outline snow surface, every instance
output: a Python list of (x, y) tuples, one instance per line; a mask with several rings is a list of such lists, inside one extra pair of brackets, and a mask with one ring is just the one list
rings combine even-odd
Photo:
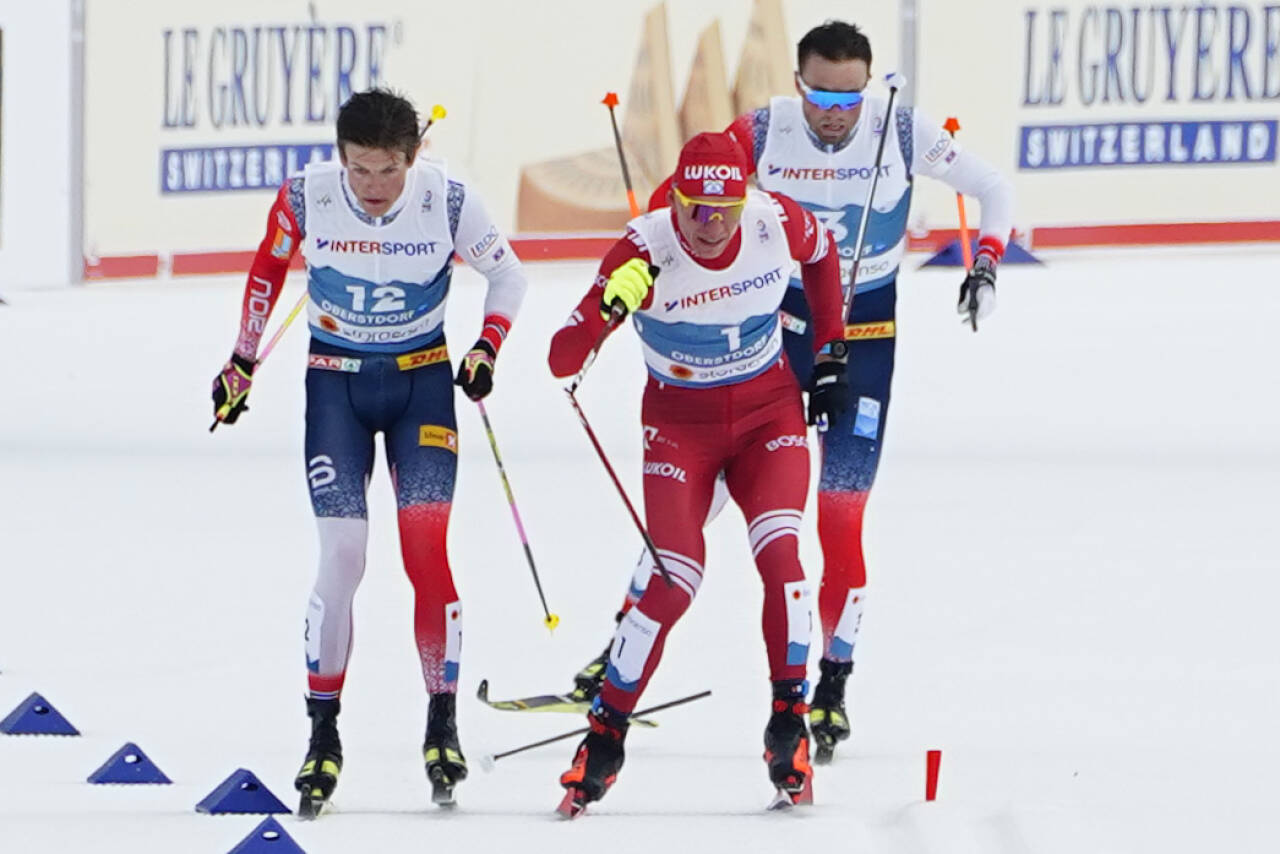
[[(898, 364), (883, 471), (867, 514), (871, 587), (853, 689), (854, 741), (816, 779), (817, 805), (800, 813), (771, 815), (760, 740), (768, 706), (758, 587), (740, 514), (731, 509), (710, 528), (707, 583), (670, 643), (646, 704), (710, 688), (713, 697), (662, 715), (660, 729), (633, 731), (627, 764), (613, 792), (582, 822), (552, 819), (573, 740), (499, 761), (492, 774), (480, 771), (479, 757), (581, 725), (579, 717), (492, 712), (472, 698), (482, 676), (498, 698), (568, 688), (571, 674), (604, 645), (638, 545), (626, 516), (544, 361), (547, 342), (591, 278), (591, 264), (534, 264), (527, 306), (501, 358), (489, 410), (560, 629), (547, 633), (475, 408), (460, 400), (461, 470), (450, 546), (466, 620), (459, 727), (474, 770), (453, 813), (430, 807), (419, 754), (426, 702), (412, 641), (410, 589), (400, 567), (390, 483), (381, 467), (373, 483), (370, 566), (356, 603), (356, 642), (341, 720), (347, 762), (332, 814), (311, 825), (281, 818), (307, 852), (819, 851), (906, 854), (1087, 854), (1275, 851), (1280, 822), (1274, 804), (1278, 741), (1280, 408), (1276, 379), (1280, 252), (1267, 246), (1202, 250), (1078, 253), (1001, 271), (1000, 308), (976, 337), (953, 314), (956, 270), (903, 273)], [(237, 767), (250, 767), (287, 803), (304, 744), (302, 622), (317, 555), (301, 452), (305, 332), (294, 328), (260, 372), (246, 417), (210, 436), (208, 388), (235, 336), (240, 277), (6, 292), (0, 334), (0, 716), (38, 689), (84, 733), (73, 739), (0, 737), (0, 852), (228, 852), (260, 819), (196, 815), (193, 805)], [(639, 353), (632, 333), (615, 337), (586, 381), (581, 400), (634, 495), (639, 490)], [(166, 787), (95, 787), (84, 778), (125, 741), (136, 741), (176, 783)], [(477, 333), (482, 289), (474, 273), (459, 271), (448, 325), (456, 351)], [(939, 801), (923, 803), (925, 751), (944, 750)], [(802, 548), (814, 578), (821, 563), (810, 513)], [(271, 327), (300, 293), (295, 279)]]

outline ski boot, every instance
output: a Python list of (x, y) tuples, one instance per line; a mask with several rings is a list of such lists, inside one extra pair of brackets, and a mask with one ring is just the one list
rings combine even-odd
[(606, 675), (612, 642), (602, 652), (579, 671), (574, 677), (575, 688), (569, 695), (574, 701), (590, 703), (600, 694)]
[(809, 717), (816, 748), (814, 762), (820, 765), (829, 764), (832, 760), (837, 743), (848, 738), (851, 731), (844, 703), (845, 684), (852, 671), (852, 662), (836, 662), (824, 658), (820, 662), (821, 676), (814, 693), (812, 706)]
[(560, 783), (567, 791), (557, 811), (563, 817), (572, 819), (582, 814), (588, 803), (601, 799), (615, 781), (625, 759), (624, 742), (629, 726), (626, 714), (617, 711), (597, 700), (587, 716), (590, 730), (578, 747), (571, 768), (560, 776)]
[(765, 749), (764, 759), (768, 767), (769, 776), (777, 791), (769, 809), (785, 809), (794, 805), (812, 803), (812, 769), (809, 762), (809, 735), (805, 718), (808, 708), (804, 698), (806, 685), (802, 680), (774, 682), (773, 712), (766, 727), (764, 738)]
[(456, 695), (451, 693), (431, 694), (423, 752), (426, 774), (432, 786), (432, 802), (440, 806), (448, 807), (454, 805), (453, 789), (457, 783), (466, 778), (468, 770), (465, 758), (461, 751), (456, 728)]
[(336, 786), (342, 765), (342, 749), (336, 724), (341, 702), (337, 699), (321, 699), (307, 698), (306, 703), (308, 716), (311, 720), (311, 733), (308, 751), (303, 764), (295, 780), (295, 788), (302, 794), (297, 816), (307, 820), (316, 818), (326, 806)]

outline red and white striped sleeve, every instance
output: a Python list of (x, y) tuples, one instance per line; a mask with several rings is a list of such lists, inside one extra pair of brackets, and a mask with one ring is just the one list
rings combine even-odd
[(257, 250), (249, 270), (243, 298), (240, 325), (234, 351), (246, 359), (255, 360), (270, 315), (279, 297), (293, 258), (301, 244), (303, 236), (291, 197), (296, 189), (290, 185), (302, 178), (290, 178), (281, 188), (269, 212), (266, 233)]

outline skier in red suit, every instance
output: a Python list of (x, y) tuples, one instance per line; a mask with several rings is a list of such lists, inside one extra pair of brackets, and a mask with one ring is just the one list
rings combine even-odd
[(594, 284), (552, 342), (549, 360), (553, 373), (564, 378), (578, 371), (609, 322), (610, 310), (619, 304), (631, 315), (650, 375), (643, 397), (645, 506), (648, 527), (666, 578), (655, 580), (621, 620), (611, 648), (604, 686), (588, 717), (591, 728), (561, 782), (568, 791), (562, 810), (573, 815), (606, 792), (622, 766), (628, 719), (660, 659), (667, 633), (692, 602), (704, 574), (703, 526), (719, 474), (747, 518), (751, 549), (765, 588), (763, 624), (774, 698), (764, 742), (771, 781), (791, 799), (803, 798), (810, 778), (805, 680), (813, 595), (798, 558), (798, 531), (808, 489), (809, 461), (801, 388), (785, 360), (778, 311), (794, 264), (799, 262), (806, 296), (813, 310), (815, 367), (809, 387), (808, 424), (834, 420), (847, 406), (846, 361), (838, 261), (833, 241), (814, 216), (785, 195), (747, 189), (748, 167), (740, 148), (725, 134), (701, 133), (682, 149), (666, 207), (636, 218), (603, 260)]

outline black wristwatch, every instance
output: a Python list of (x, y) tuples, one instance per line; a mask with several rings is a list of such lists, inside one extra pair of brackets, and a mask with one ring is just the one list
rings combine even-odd
[(846, 341), (842, 340), (838, 340), (827, 343), (819, 352), (831, 356), (837, 359), (843, 359), (847, 358), (848, 352), (848, 346)]

